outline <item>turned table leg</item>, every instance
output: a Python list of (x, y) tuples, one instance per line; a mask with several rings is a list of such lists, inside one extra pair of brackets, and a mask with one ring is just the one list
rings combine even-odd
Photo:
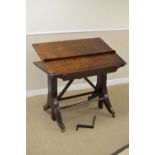
[(113, 109), (112, 110), (112, 106), (109, 99), (108, 94), (106, 83), (107, 81), (107, 74), (100, 74), (98, 75), (97, 76), (97, 85), (96, 85), (98, 92), (98, 96), (100, 97), (104, 97), (104, 101), (100, 101), (98, 102), (98, 106), (99, 108), (103, 108), (103, 104), (104, 102), (105, 106), (110, 114), (114, 117), (115, 117), (115, 113)]

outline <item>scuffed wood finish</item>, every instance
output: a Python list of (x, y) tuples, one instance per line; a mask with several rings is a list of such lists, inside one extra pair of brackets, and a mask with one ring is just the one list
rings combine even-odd
[(106, 71), (107, 73), (115, 71), (120, 67), (125, 65), (125, 63), (116, 53), (112, 53), (108, 54), (109, 53), (102, 55), (95, 55), (91, 56), (83, 57), (70, 58), (61, 60), (55, 60), (47, 62), (35, 62), (34, 64), (44, 71), (54, 76), (61, 78), (65, 80), (65, 79), (67, 75), (69, 80), (69, 76), (73, 76), (74, 74), (74, 77), (80, 78), (80, 74), (82, 77), (84, 72), (84, 74), (87, 74), (87, 76), (91, 76), (97, 73), (95, 72), (98, 71)]
[(33, 44), (33, 46), (42, 61), (54, 60), (66, 58), (70, 58), (80, 56), (84, 56), (97, 54), (101, 54), (109, 52), (115, 52), (112, 48), (105, 43), (102, 39), (98, 38), (92, 38), (88, 39), (84, 39), (74, 40), (65, 41), (51, 42), (45, 43)]
[(44, 62), (44, 66), (46, 67), (48, 72), (51, 74), (56, 75), (54, 76), (70, 74), (79, 72), (84, 71), (86, 72), (87, 71), (91, 70), (102, 69), (114, 67), (120, 67), (124, 65), (124, 62), (117, 54), (113, 53), (107, 54), (109, 53), (102, 55), (96, 55), (84, 57), (78, 57), (65, 59), (49, 61), (50, 62)]

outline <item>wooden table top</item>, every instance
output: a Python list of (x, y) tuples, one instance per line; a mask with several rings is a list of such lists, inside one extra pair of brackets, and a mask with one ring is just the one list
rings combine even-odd
[(75, 74), (79, 75), (84, 73), (88, 73), (90, 75), (94, 73), (94, 75), (96, 71), (101, 71), (110, 72), (115, 71), (120, 67), (125, 65), (126, 64), (124, 60), (118, 56), (114, 50), (103, 41), (99, 38), (93, 38), (91, 39), (86, 39), (76, 40), (64, 41), (45, 43), (37, 44), (33, 44), (33, 46), (38, 54), (42, 61), (36, 62), (34, 64), (47, 73), (53, 75), (53, 76), (62, 77)]
[(53, 60), (58, 59), (69, 58), (80, 56), (84, 56), (97, 54), (101, 54), (107, 52), (113, 52), (115, 51), (102, 40), (103, 39), (97, 38), (92, 38), (88, 39), (85, 39), (71, 40), (54, 42), (42, 43), (37, 44), (33, 44), (33, 46), (37, 53), (43, 62), (44, 61)]

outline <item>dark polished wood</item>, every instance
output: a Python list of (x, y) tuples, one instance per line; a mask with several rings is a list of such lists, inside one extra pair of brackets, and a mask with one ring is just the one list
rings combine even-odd
[[(118, 69), (119, 67), (124, 66), (124, 62), (125, 63), (116, 53), (106, 53), (108, 54), (100, 55), (96, 55), (84, 57), (69, 58), (65, 60), (64, 59), (60, 60), (55, 60), (47, 62), (40, 62), (39, 63), (38, 67), (41, 68), (41, 64), (45, 67), (41, 69), (44, 70), (45, 70), (46, 67), (46, 71), (53, 76), (68, 80), (69, 76), (75, 76), (75, 78), (79, 76), (84, 73), (85, 74), (87, 73), (88, 75), (86, 76), (92, 76), (92, 74), (96, 75), (96, 72), (99, 71), (113, 72), (113, 71)], [(79, 77), (80, 78), (84, 77), (83, 76)], [(34, 63), (37, 64), (37, 63), (38, 62)]]
[(104, 97), (104, 101), (101, 101), (98, 102), (98, 107), (102, 109), (103, 107), (103, 102), (104, 102), (105, 105), (107, 109), (111, 114), (114, 118), (115, 117), (115, 113), (113, 109), (112, 108), (108, 95), (107, 86), (106, 87), (107, 78), (107, 74), (102, 74), (104, 73), (97, 75), (97, 84), (98, 96), (100, 97)]
[(73, 40), (61, 41), (44, 43), (34, 44), (33, 45), (34, 48), (41, 59), (43, 61), (48, 61), (62, 59), (67, 58), (71, 58), (79, 56), (86, 56), (91, 55), (101, 54), (109, 52), (115, 52), (113, 49), (100, 38), (92, 38), (88, 39), (83, 39)]
[(57, 98), (57, 78), (53, 77), (52, 78), (49, 74), (48, 77), (48, 92), (47, 103), (44, 107), (44, 110), (46, 110), (51, 107), (51, 117), (54, 122), (56, 120), (55, 111), (54, 102), (54, 98)]
[[(65, 41), (51, 42), (47, 43), (33, 44), (33, 46), (42, 61), (33, 62), (35, 65), (47, 74), (48, 80), (48, 92), (47, 103), (44, 107), (44, 111), (45, 110), (51, 109), (51, 116), (52, 120), (56, 120), (63, 133), (65, 130), (65, 126), (63, 122), (60, 109), (64, 109), (78, 105), (86, 104), (91, 102), (98, 101), (98, 107), (102, 109), (104, 104), (111, 116), (115, 117), (115, 113), (111, 105), (109, 98), (106, 84), (107, 80), (107, 73), (115, 72), (118, 68), (123, 66), (127, 63), (108, 45), (100, 38), (90, 38), (88, 39), (73, 40)], [(94, 89), (93, 91), (75, 95), (63, 97), (64, 94), (75, 79), (79, 79), (84, 78), (89, 85)], [(64, 100), (82, 96), (92, 94), (87, 98), (89, 100), (78, 103), (64, 107), (60, 107), (59, 104), (60, 100)], [(57, 79), (60, 78), (65, 81), (69, 80), (69, 81), (59, 95), (57, 93)], [(91, 76), (97, 76), (97, 82), (96, 86), (87, 78)]]

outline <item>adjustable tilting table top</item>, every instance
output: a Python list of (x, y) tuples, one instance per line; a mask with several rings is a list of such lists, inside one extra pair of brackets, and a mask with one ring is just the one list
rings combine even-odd
[[(51, 115), (53, 120), (56, 119), (62, 131), (65, 129), (64, 125), (62, 121), (61, 114), (59, 110), (59, 106), (58, 102), (62, 96), (74, 79), (81, 78), (85, 78), (88, 83), (96, 89), (92, 92), (92, 96), (89, 97), (92, 99), (98, 97), (98, 105), (100, 109), (104, 103), (109, 112), (114, 116), (114, 112), (110, 103), (107, 93), (106, 80), (107, 82), (107, 73), (114, 72), (120, 67), (124, 66), (126, 64), (124, 60), (106, 43), (100, 38), (89, 38), (87, 39), (83, 39), (73, 40), (62, 41), (43, 43), (39, 43), (33, 44), (34, 48), (41, 60), (41, 61), (34, 62), (35, 65), (45, 72), (48, 76), (48, 99), (47, 103), (44, 107), (45, 111), (46, 110), (51, 107)], [(69, 82), (62, 92), (59, 94), (61, 94), (58, 98), (57, 91), (57, 78), (61, 78), (63, 80), (70, 80)], [(87, 77), (97, 75), (97, 83), (95, 87)]]
[(52, 75), (53, 76), (59, 77), (65, 80), (69, 75), (75, 78), (80, 76), (80, 73), (82, 77), (84, 73), (88, 75), (87, 76), (95, 75), (97, 73), (103, 70), (103, 71), (110, 72), (116, 71), (118, 67), (124, 66), (126, 63), (116, 54), (115, 50), (114, 50), (105, 43), (102, 39), (98, 38), (92, 38), (88, 39), (84, 39), (65, 41), (51, 42), (47, 43), (33, 44), (33, 46), (42, 61), (37, 62), (33, 63), (43, 70), (47, 73)]

